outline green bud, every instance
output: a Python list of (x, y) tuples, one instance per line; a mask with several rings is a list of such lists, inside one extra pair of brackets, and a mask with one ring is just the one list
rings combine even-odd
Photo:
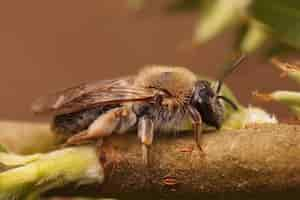
[(24, 165), (39, 159), (40, 158), (42, 154), (24, 155), (19, 155), (12, 153), (10, 153), (0, 152), (0, 163), (6, 166), (19, 166)]
[(268, 114), (267, 112), (260, 108), (250, 106), (247, 108), (242, 108), (238, 111), (230, 115), (225, 121), (222, 127), (222, 129), (238, 129), (245, 128), (245, 127), (257, 124), (274, 123), (278, 123), (278, 122), (275, 116), (273, 115)]
[(202, 8), (199, 22), (196, 26), (196, 28), (194, 36), (194, 40), (196, 44), (205, 42), (211, 39), (223, 31), (228, 27), (235, 24), (241, 20), (241, 15), (244, 15), (245, 11), (247, 7), (251, 2), (250, 0), (211, 0), (204, 2), (204, 10)]
[(290, 111), (298, 117), (300, 117), (300, 92), (286, 91), (276, 91), (268, 94), (260, 93), (257, 92), (253, 95), (264, 101), (273, 101), (278, 102), (287, 106)]
[[(33, 199), (41, 193), (53, 188), (56, 188), (62, 185), (75, 182), (79, 184), (96, 183), (103, 183), (104, 175), (103, 169), (99, 162), (97, 153), (95, 147), (91, 146), (82, 146), (74, 148), (72, 147), (59, 150), (44, 154), (41, 156), (23, 166), (14, 167), (0, 173), (0, 200), (25, 199)], [(0, 163), (6, 161), (1, 159), (5, 157), (0, 158)], [(28, 158), (26, 155), (24, 159)]]
[(253, 94), (255, 97), (264, 101), (275, 101), (283, 104), (289, 106), (299, 106), (300, 108), (300, 92), (286, 91), (275, 91), (273, 92), (268, 94), (264, 93), (254, 92), (254, 94)]
[(253, 19), (252, 18), (249, 22), (248, 28), (247, 32), (243, 36), (240, 46), (240, 50), (243, 52), (250, 53), (254, 51), (263, 45), (267, 39), (268, 39), (270, 34), (266, 27), (264, 25)]
[(271, 61), (272, 65), (273, 64), (281, 70), (282, 70), (283, 74), (282, 72), (281, 77), (287, 76), (298, 83), (299, 85), (300, 83), (300, 67), (288, 63), (284, 63), (275, 58), (274, 57)]

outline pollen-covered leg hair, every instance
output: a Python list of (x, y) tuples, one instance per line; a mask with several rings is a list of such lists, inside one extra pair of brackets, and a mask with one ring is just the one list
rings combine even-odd
[(87, 130), (73, 136), (67, 140), (66, 144), (78, 144), (92, 140), (105, 137), (110, 135), (115, 132), (116, 133), (122, 133), (124, 132), (133, 126), (136, 122), (136, 116), (134, 112), (130, 109), (126, 107), (122, 107), (120, 108), (116, 108), (109, 111), (101, 115), (91, 124)]
[(142, 152), (143, 162), (148, 165), (149, 163), (149, 149), (153, 141), (154, 133), (154, 125), (152, 119), (150, 119), (146, 117), (142, 117), (139, 121), (138, 126), (138, 137), (140, 138), (142, 145)]

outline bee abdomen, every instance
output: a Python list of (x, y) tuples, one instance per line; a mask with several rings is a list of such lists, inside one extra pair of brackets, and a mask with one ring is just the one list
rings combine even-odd
[(118, 107), (120, 106), (116, 105), (111, 105), (109, 106), (103, 106), (84, 110), (72, 113), (58, 115), (54, 117), (52, 125), (52, 129), (57, 133), (68, 134), (75, 134), (81, 131), (85, 130), (101, 115), (105, 112), (113, 108)]

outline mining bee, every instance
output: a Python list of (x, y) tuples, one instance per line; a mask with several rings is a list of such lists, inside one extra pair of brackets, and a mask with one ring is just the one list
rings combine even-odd
[[(51, 113), (54, 115), (53, 124), (54, 131), (70, 134), (65, 144), (79, 144), (85, 142), (99, 139), (109, 136), (114, 133), (122, 134), (132, 128), (136, 128), (138, 136), (141, 142), (143, 159), (147, 164), (148, 156), (148, 147), (152, 144), (153, 140), (154, 132), (165, 128), (173, 130), (186, 120), (191, 120), (196, 143), (201, 150), (200, 141), (202, 130), (202, 123), (212, 126), (218, 129), (221, 127), (224, 116), (224, 106), (223, 101), (227, 103), (237, 110), (237, 106), (232, 101), (224, 96), (220, 95), (223, 79), (219, 80), (215, 88), (207, 80), (199, 80), (194, 73), (185, 68), (176, 67), (150, 66), (144, 68), (137, 73), (137, 75), (114, 79), (97, 81), (83, 84), (63, 90), (51, 95), (39, 98), (32, 106), (33, 111), (37, 113)], [(233, 68), (243, 60), (244, 56), (240, 56), (235, 62)]]

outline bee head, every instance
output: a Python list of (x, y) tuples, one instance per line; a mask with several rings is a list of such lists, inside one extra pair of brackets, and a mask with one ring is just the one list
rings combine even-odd
[(197, 109), (201, 116), (203, 121), (207, 124), (215, 127), (219, 129), (224, 119), (224, 107), (221, 100), (230, 105), (233, 109), (238, 110), (237, 106), (231, 100), (224, 96), (220, 95), (224, 79), (234, 71), (241, 63), (246, 58), (246, 54), (241, 54), (234, 62), (230, 62), (230, 68), (224, 72), (222, 76), (217, 83), (217, 87), (214, 91), (211, 85), (208, 81), (202, 80), (197, 81), (195, 84), (192, 96), (191, 103), (192, 106)]
[(196, 82), (193, 92), (192, 96), (191, 101), (192, 106), (196, 108), (201, 115), (203, 122), (218, 129), (220, 128), (222, 123), (224, 119), (224, 107), (221, 101), (223, 100), (224, 101), (230, 105), (235, 109), (237, 109), (237, 106), (229, 99), (223, 96), (219, 95), (219, 94), (221, 90), (222, 83), (218, 82), (217, 86), (217, 90), (214, 90), (209, 82), (204, 80), (200, 80)]

